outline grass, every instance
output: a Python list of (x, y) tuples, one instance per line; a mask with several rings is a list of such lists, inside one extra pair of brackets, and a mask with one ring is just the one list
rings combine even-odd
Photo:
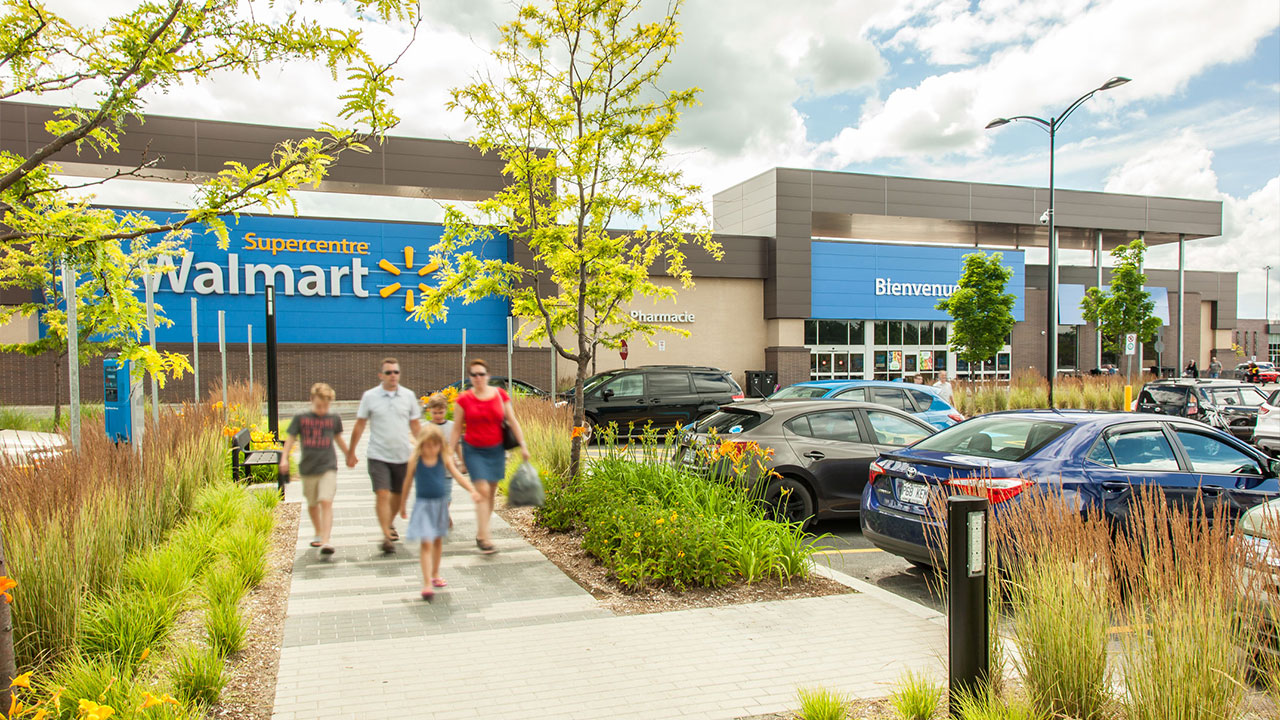
[(908, 671), (899, 681), (896, 688), (889, 698), (889, 702), (901, 720), (929, 720), (936, 714), (945, 692), (943, 687), (926, 676)]
[(982, 693), (978, 694), (966, 694), (957, 699), (954, 715), (962, 720), (1051, 720), (1051, 715), (1043, 710), (1034, 703), (1024, 698), (1002, 698), (995, 694)]
[(849, 710), (850, 702), (848, 698), (842, 694), (828, 689), (820, 688), (801, 688), (797, 690), (798, 709), (797, 716), (801, 720), (845, 720)]
[(208, 568), (203, 575), (200, 590), (201, 595), (209, 605), (226, 604), (236, 605), (244, 596), (248, 589), (239, 570), (226, 561), (222, 560)]
[(219, 541), (218, 550), (236, 572), (244, 586), (251, 589), (258, 586), (265, 578), (267, 571), (266, 555), (269, 543), (268, 537), (255, 531), (247, 525), (239, 525), (228, 530)]
[(121, 593), (98, 597), (89, 602), (83, 610), (78, 641), (79, 650), (89, 656), (108, 658), (121, 668), (130, 669), (141, 659), (144, 651), (160, 644), (168, 634), (180, 609), (178, 598), (137, 590), (131, 590)]
[[(0, 522), (3, 526), (10, 574), (21, 586), (21, 601), (12, 605), (16, 656), (20, 667), (39, 669), (73, 652), (88, 597), (108, 595), (124, 578), (126, 559), (160, 543), (189, 514), (196, 491), (226, 473), (226, 446), (215, 413), (207, 407), (186, 407), (180, 411), (166, 410), (159, 425), (148, 427), (142, 456), (109, 442), (99, 429), (85, 428), (81, 452), (64, 454), (42, 462), (38, 472), (0, 461)], [(165, 583), (139, 566), (131, 582)]]
[(222, 658), (245, 649), (248, 629), (248, 621), (240, 612), (237, 604), (233, 602), (218, 602), (210, 604), (205, 613), (204, 620), (208, 641), (214, 652)]
[[(44, 432), (68, 431), (70, 419), (68, 408), (64, 406), (59, 422), (55, 423), (52, 415), (38, 414), (12, 407), (0, 406), (0, 430), (10, 429), (23, 431)], [(104, 412), (104, 406), (100, 404), (81, 404), (82, 427), (86, 428), (96, 424), (100, 429)]]
[[(1010, 409), (1042, 408), (1048, 406), (1048, 382), (1041, 376), (1030, 370), (1019, 372), (1008, 382), (956, 380), (953, 384), (953, 397), (955, 408), (967, 416)], [(1123, 410), (1123, 390), (1125, 378), (1119, 375), (1086, 375), (1075, 377), (1061, 377), (1055, 383), (1055, 403), (1058, 408), (1105, 410)], [(1144, 376), (1135, 388), (1135, 393), (1142, 383), (1151, 378)]]
[(123, 566), (121, 586), (126, 589), (135, 589), (158, 597), (177, 598), (187, 593), (196, 574), (204, 562), (204, 553), (185, 544), (169, 543), (150, 552), (142, 553), (129, 558)]
[(226, 682), (222, 657), (211, 649), (201, 648), (193, 644), (188, 644), (178, 649), (169, 675), (174, 688), (174, 696), (183, 703), (207, 707), (216, 703)]
[(78, 700), (83, 698), (121, 710), (122, 716), (141, 704), (141, 690), (134, 682), (131, 674), (105, 658), (91, 658), (81, 655), (71, 655), (59, 663), (50, 674), (40, 683), (41, 696), (52, 696), (60, 691), (56, 716), (59, 720), (79, 717)]

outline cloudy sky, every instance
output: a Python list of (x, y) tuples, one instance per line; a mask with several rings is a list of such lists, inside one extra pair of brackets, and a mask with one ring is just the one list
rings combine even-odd
[[(772, 0), (687, 0), (680, 19), (684, 38), (665, 80), (670, 88), (700, 87), (702, 104), (686, 113), (669, 150), (685, 172), (709, 194), (774, 166), (808, 167), (910, 176), (1035, 185), (1048, 183), (1047, 136), (1028, 123), (1016, 123), (991, 132), (983, 127), (993, 117), (1017, 114), (1050, 116), (1115, 74), (1134, 81), (1092, 98), (1058, 131), (1057, 170), (1058, 187), (1223, 200), (1224, 236), (1188, 244), (1191, 268), (1240, 271), (1241, 317), (1263, 315), (1263, 264), (1272, 263), (1271, 316), (1280, 316), (1280, 3), (1272, 0), (804, 0), (781, 4)], [(512, 18), (515, 6), (503, 0), (427, 0), (418, 38), (402, 62), (395, 106), (403, 121), (396, 134), (466, 140), (470, 131), (460, 113), (445, 110), (449, 89), (467, 82), (488, 60), (498, 24)], [(321, 69), (292, 66), (254, 81), (228, 76), (154, 97), (148, 107), (153, 113), (309, 127), (334, 118), (335, 86)], [(423, 201), (326, 197), (304, 201), (303, 211), (429, 220), (439, 215)], [(152, 204), (177, 197), (142, 182), (99, 194), (101, 201)], [(129, 2), (57, 0), (52, 5), (76, 20), (90, 20)], [(402, 28), (368, 28), (374, 46), (398, 52), (404, 37)], [(1167, 248), (1152, 251), (1151, 265), (1172, 268), (1177, 259)], [(344, 12), (336, 2), (325, 12)]]

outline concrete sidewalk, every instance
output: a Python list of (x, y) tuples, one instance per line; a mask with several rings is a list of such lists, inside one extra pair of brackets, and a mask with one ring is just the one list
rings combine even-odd
[[(632, 616), (614, 616), (495, 516), (496, 556), (476, 552), (474, 511), (469, 496), (454, 488), (454, 531), (446, 545), (442, 573), (450, 584), (429, 604), (417, 597), (421, 582), (415, 547), (401, 546), (393, 556), (382, 556), (365, 464), (340, 472), (333, 540), (339, 551), (327, 561), (309, 547), (310, 521), (302, 519), (276, 693), (275, 719), (320, 718), (736, 718), (792, 709), (798, 686), (823, 685), (861, 697), (883, 697), (906, 668), (939, 673), (945, 652), (945, 623), (937, 613), (846, 577), (864, 593)], [(300, 487), (289, 487), (289, 500), (300, 499)]]

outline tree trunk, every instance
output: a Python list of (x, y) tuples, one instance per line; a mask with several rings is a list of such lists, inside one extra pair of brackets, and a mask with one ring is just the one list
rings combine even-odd
[(53, 419), (55, 432), (59, 426), (61, 414), (61, 390), (63, 386), (63, 379), (61, 376), (62, 359), (63, 355), (60, 352), (54, 355), (54, 409)]
[[(17, 676), (16, 660), (13, 643), (13, 634), (11, 609), (9, 604), (0, 600), (0, 708), (7, 712), (11, 704), (11, 683), (13, 678)], [(0, 530), (0, 576), (8, 576), (8, 571), (4, 548), (3, 534)]]
[[(577, 365), (573, 396), (575, 400), (574, 409), (574, 427), (586, 427), (584, 388), (588, 363), (592, 360), (580, 353), (577, 361)], [(579, 478), (584, 447), (584, 439), (580, 434), (574, 436), (571, 441), (570, 478), (572, 482), (576, 482)]]

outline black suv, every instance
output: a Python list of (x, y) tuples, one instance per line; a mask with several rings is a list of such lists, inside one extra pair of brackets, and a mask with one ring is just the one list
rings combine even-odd
[(1136, 402), (1137, 411), (1179, 416), (1195, 419), (1231, 433), (1242, 440), (1250, 441), (1256, 423), (1258, 408), (1266, 399), (1266, 395), (1254, 385), (1236, 380), (1192, 379), (1170, 379), (1149, 383), (1144, 386)]
[(744, 398), (743, 391), (729, 372), (705, 366), (652, 365), (633, 368), (608, 371), (589, 377), (584, 384), (585, 412), (589, 425), (604, 426), (614, 422), (624, 434), (631, 428), (638, 429), (649, 423), (658, 428), (682, 427), (716, 410), (719, 406)]

